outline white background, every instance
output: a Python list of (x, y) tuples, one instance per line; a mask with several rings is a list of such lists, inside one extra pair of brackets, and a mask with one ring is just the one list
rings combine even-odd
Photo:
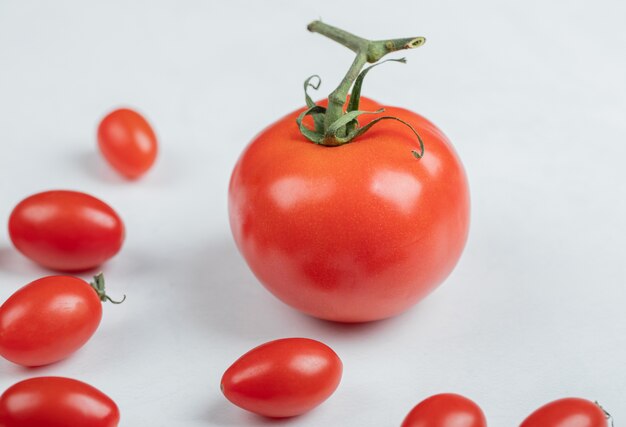
[[(89, 343), (69, 360), (44, 368), (27, 370), (0, 359), (0, 389), (32, 376), (53, 374), (74, 377), (95, 385), (119, 402), (123, 426), (398, 426), (410, 407), (433, 393), (451, 391), (465, 394), (483, 406), (492, 427), (513, 427), (540, 404), (568, 395), (600, 400), (621, 426), (626, 420), (626, 40), (623, 1), (561, 2), (444, 1), (376, 2), (361, 0), (348, 2), (158, 1), (129, 2), (33, 1), (0, 1), (0, 220), (5, 223), (15, 204), (32, 193), (55, 188), (80, 189), (104, 199), (122, 215), (128, 232), (123, 252), (104, 266), (111, 296), (129, 295), (122, 306), (107, 305), (100, 329)], [(226, 195), (230, 171), (242, 149), (257, 132), (277, 118), (303, 104), (302, 81), (315, 72), (325, 79), (320, 97), (332, 90), (354, 57), (350, 51), (306, 30), (306, 23), (317, 18), (370, 38), (426, 35), (427, 45), (406, 54), (409, 64), (382, 67), (369, 75), (363, 93), (381, 102), (410, 108), (430, 118), (450, 136), (465, 164), (470, 180), (473, 207), (470, 239), (457, 269), (441, 288), (410, 312), (388, 321), (354, 326), (327, 323), (303, 316), (273, 298), (254, 278), (234, 247), (227, 220)], [(345, 363), (343, 382), (331, 400), (305, 416), (279, 422), (258, 418), (231, 405), (220, 395), (219, 380), (224, 370), (245, 351), (269, 339), (300, 335), (321, 340), (335, 349)], [(119, 104), (138, 108), (153, 122), (163, 150), (153, 171), (140, 182), (127, 182), (115, 175), (96, 152), (95, 130), (100, 117)], [(20, 286), (49, 273), (15, 252), (4, 230), (0, 235), (0, 297), (3, 301)]]

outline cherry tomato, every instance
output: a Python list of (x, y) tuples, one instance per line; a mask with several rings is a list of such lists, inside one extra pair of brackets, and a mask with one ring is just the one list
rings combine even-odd
[(120, 416), (117, 405), (107, 396), (97, 389), (85, 383), (72, 379), (60, 377), (38, 377), (25, 380), (15, 384), (5, 391), (0, 398), (0, 427), (118, 427)]
[(521, 424), (520, 427), (608, 427), (608, 416), (604, 410), (597, 404), (587, 400), (579, 398), (564, 398), (549, 403), (541, 407), (528, 416)]
[(104, 280), (102, 275), (97, 275), (93, 286), (79, 278), (67, 276), (49, 276), (31, 282), (14, 293), (0, 308), (0, 355), (13, 362), (25, 366), (40, 366), (56, 362), (67, 357), (85, 344), (95, 332), (101, 320), (102, 314), (101, 301), (110, 300), (104, 291)]
[(98, 128), (97, 135), (98, 144), (101, 152), (110, 165), (121, 174), (130, 179), (136, 179), (148, 171), (154, 163), (157, 156), (157, 138), (152, 128), (145, 118), (137, 112), (130, 109), (122, 108), (109, 113), (101, 122)]
[[(383, 121), (352, 142), (334, 147), (313, 144), (303, 137), (294, 123), (301, 110), (287, 115), (260, 133), (243, 152), (232, 173), (229, 190), (229, 212), (231, 228), (238, 247), (257, 278), (277, 297), (303, 312), (325, 319), (347, 322), (369, 321), (389, 317), (404, 311), (422, 299), (445, 279), (457, 263), (467, 238), (469, 222), (469, 193), (464, 169), (449, 140), (435, 125), (419, 115), (404, 109), (385, 106), (385, 115), (395, 116), (411, 124), (422, 136), (426, 149), (422, 158), (418, 160), (410, 153), (415, 147), (415, 136), (410, 129), (391, 121)], [(383, 107), (374, 101), (361, 98), (361, 110), (373, 111)], [(364, 125), (373, 118), (361, 118)]]
[(263, 416), (272, 417), (289, 417), (302, 414), (319, 405), (331, 395), (339, 385), (342, 373), (342, 363), (334, 351), (327, 346), (317, 341), (303, 338), (287, 338), (269, 342), (253, 349), (241, 357), (228, 368), (222, 377), (221, 388), (226, 398), (239, 407)]
[(79, 271), (95, 268), (116, 254), (121, 248), (124, 238), (124, 227), (121, 219), (112, 208), (100, 200), (87, 194), (73, 191), (58, 190), (38, 193), (23, 200), (14, 209), (9, 218), (9, 234), (14, 245), (25, 256), (47, 268), (63, 271)]
[(432, 396), (422, 401), (412, 409), (402, 423), (402, 427), (487, 427), (485, 415), (478, 405), (471, 400), (458, 394), (445, 393)]

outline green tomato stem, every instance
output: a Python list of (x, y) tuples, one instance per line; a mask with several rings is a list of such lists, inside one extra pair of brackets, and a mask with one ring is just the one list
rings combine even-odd
[[(355, 59), (339, 85), (328, 97), (328, 105), (324, 119), (324, 130), (327, 131), (344, 113), (343, 108), (349, 91), (362, 69), (366, 63), (375, 63), (388, 54), (399, 50), (410, 49), (421, 46), (425, 41), (425, 37), (417, 37), (372, 41), (359, 37), (348, 32), (319, 21), (314, 21), (307, 26), (308, 30), (325, 36), (347, 47), (356, 53)], [(347, 129), (340, 129), (335, 136), (344, 137)]]
[(91, 286), (97, 294), (100, 300), (104, 302), (108, 301), (114, 304), (120, 304), (126, 300), (126, 295), (123, 296), (122, 300), (116, 301), (110, 298), (106, 293), (105, 286), (105, 282), (104, 277), (102, 272), (94, 276), (94, 281), (90, 283)]

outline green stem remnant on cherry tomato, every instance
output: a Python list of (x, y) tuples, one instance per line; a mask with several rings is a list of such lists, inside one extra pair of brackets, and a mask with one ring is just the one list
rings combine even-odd
[(126, 299), (126, 295), (123, 295), (123, 297), (120, 301), (116, 301), (112, 299), (106, 294), (105, 287), (105, 282), (103, 274), (99, 273), (98, 275), (94, 276), (94, 281), (90, 285), (96, 292), (101, 301), (104, 302), (108, 301), (114, 304), (119, 304), (123, 303)]
[(598, 401), (594, 401), (594, 404), (598, 406), (603, 412), (611, 427), (614, 427), (614, 420), (612, 416)]
[(92, 285), (79, 278), (70, 276), (51, 276), (38, 279), (26, 285), (17, 291), (0, 306), (0, 355), (17, 364), (30, 367), (50, 364), (66, 358), (83, 346), (97, 330), (102, 317), (102, 301), (112, 301), (105, 293), (103, 275), (99, 274)]
[[(319, 76), (313, 76), (305, 81), (305, 96), (308, 109), (302, 112), (296, 120), (302, 134), (314, 143), (329, 146), (336, 146), (345, 144), (366, 132), (375, 124), (383, 120), (394, 120), (402, 123), (411, 129), (419, 142), (419, 151), (412, 150), (415, 157), (420, 158), (424, 155), (424, 146), (422, 138), (411, 124), (396, 116), (380, 116), (370, 121), (367, 125), (360, 127), (357, 118), (364, 114), (378, 114), (384, 112), (383, 108), (373, 111), (359, 111), (360, 91), (364, 77), (373, 66), (361, 71), (365, 63), (376, 63), (386, 55), (399, 50), (412, 49), (425, 44), (425, 37), (418, 37), (373, 41), (365, 39), (319, 21), (315, 21), (308, 25), (309, 31), (316, 32), (332, 39), (354, 51), (357, 55), (349, 70), (337, 88), (329, 95), (327, 107), (315, 104), (306, 92), (309, 86), (318, 89), (320, 81)], [(310, 129), (303, 124), (304, 118), (309, 115), (313, 117), (314, 129)], [(353, 90), (345, 114), (343, 110), (351, 86)], [(309, 82), (314, 78), (318, 79), (317, 85)], [(403, 58), (392, 61), (405, 62)]]
[(0, 397), (0, 426), (5, 427), (117, 427), (120, 419), (119, 409), (113, 400), (99, 390), (88, 384), (77, 380), (61, 377), (36, 377), (19, 382), (7, 389)]

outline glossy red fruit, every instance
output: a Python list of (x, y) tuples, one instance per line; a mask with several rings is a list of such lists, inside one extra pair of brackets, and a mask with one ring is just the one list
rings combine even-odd
[(97, 389), (85, 383), (73, 379), (58, 377), (38, 377), (22, 381), (14, 385), (5, 391), (0, 398), (0, 427), (118, 427), (120, 416), (118, 408), (114, 401)]
[(564, 398), (549, 403), (541, 407), (528, 416), (521, 424), (520, 427), (608, 427), (609, 425), (606, 413), (600, 406), (593, 402), (579, 398)]
[(21, 288), (0, 306), (0, 356), (18, 364), (31, 367), (50, 364), (66, 358), (85, 344), (97, 330), (102, 317), (102, 301), (108, 298), (104, 292), (104, 280), (100, 274), (96, 278), (95, 288), (80, 278), (65, 276), (49, 276), (34, 281)]
[(401, 427), (487, 427), (485, 415), (478, 405), (471, 400), (463, 396), (456, 394), (446, 393), (432, 396), (422, 401), (411, 410), (403, 422)]
[(269, 342), (253, 349), (241, 357), (230, 366), (222, 377), (221, 388), (226, 398), (239, 407), (263, 416), (272, 417), (289, 417), (302, 414), (316, 407), (329, 397), (339, 385), (342, 373), (342, 363), (334, 351), (324, 344), (314, 340), (302, 338), (288, 338)]
[(151, 126), (143, 116), (134, 110), (123, 108), (109, 113), (101, 122), (98, 128), (97, 135), (98, 144), (101, 152), (110, 165), (121, 174), (130, 179), (138, 178), (149, 170), (156, 160), (158, 148), (156, 136)]
[(122, 245), (125, 233), (122, 221), (118, 215), (109, 205), (90, 195), (76, 191), (54, 190), (35, 194), (21, 201), (11, 213), (9, 221), (9, 234), (14, 245), (25, 256), (47, 268), (63, 271), (80, 271), (97, 267), (118, 253)]
[[(409, 128), (391, 120), (383, 121), (350, 143), (334, 147), (313, 144), (301, 134), (295, 121), (302, 109), (287, 115), (261, 132), (243, 152), (232, 173), (229, 190), (229, 211), (231, 228), (238, 247), (256, 277), (278, 298), (297, 309), (316, 317), (343, 322), (360, 322), (386, 318), (404, 311), (425, 297), (447, 277), (459, 259), (467, 238), (469, 223), (469, 191), (464, 169), (448, 138), (432, 123), (420, 115), (401, 108), (384, 106), (385, 115), (397, 117), (412, 125), (420, 133), (425, 145), (425, 153), (419, 161), (411, 153), (416, 147), (415, 135)], [(384, 107), (369, 99), (361, 98), (360, 110), (375, 111)], [(359, 116), (363, 127), (377, 116)]]

